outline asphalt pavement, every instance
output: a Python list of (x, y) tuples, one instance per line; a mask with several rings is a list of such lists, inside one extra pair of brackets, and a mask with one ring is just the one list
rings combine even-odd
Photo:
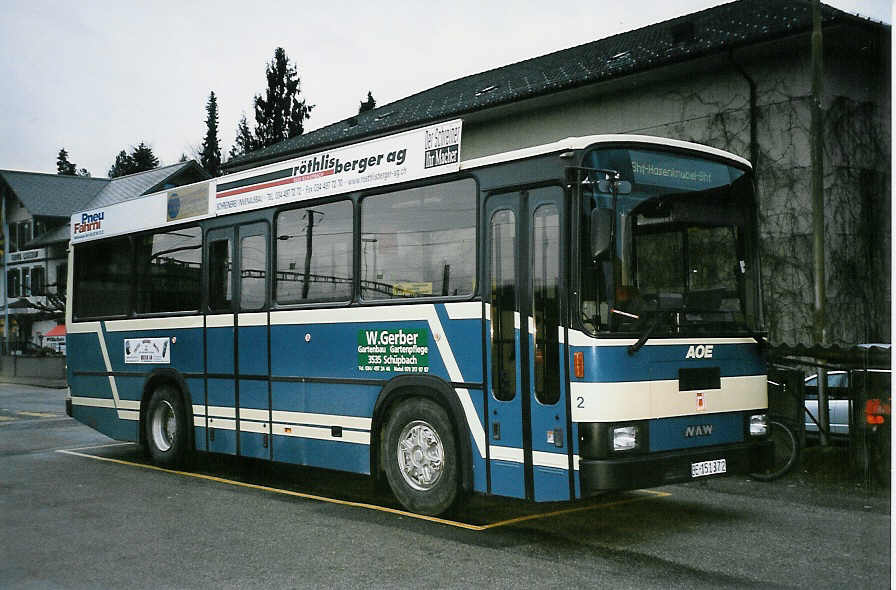
[(135, 445), (119, 444), (64, 416), (63, 391), (0, 383), (0, 588), (202, 588), (209, 587), (368, 588), (568, 587), (659, 588), (792, 587), (803, 588), (884, 588), (891, 582), (890, 492), (851, 481), (828, 486), (799, 472), (771, 484), (735, 477), (605, 496), (587, 502), (540, 505), (477, 496), (443, 523), (402, 513), (392, 497), (365, 477), (201, 454), (182, 473), (153, 469)]

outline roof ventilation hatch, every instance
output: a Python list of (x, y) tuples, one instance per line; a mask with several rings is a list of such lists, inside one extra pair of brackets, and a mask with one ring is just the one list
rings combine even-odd
[(475, 93), (475, 96), (480, 96), (491, 92), (497, 89), (499, 87), (496, 85), (490, 85), (481, 89)]

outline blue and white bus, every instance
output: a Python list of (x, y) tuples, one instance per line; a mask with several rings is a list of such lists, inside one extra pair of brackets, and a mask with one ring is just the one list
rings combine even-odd
[(761, 317), (755, 198), (750, 164), (735, 155), (692, 143), (635, 135), (589, 136), (476, 159), (461, 160), (461, 121), (457, 120), (308, 155), (76, 214), (71, 221), (67, 322), (69, 414), (114, 439), (140, 442), (159, 465), (174, 466), (192, 451), (212, 452), (384, 477), (402, 506), (421, 513), (441, 514), (470, 492), (550, 502), (576, 499), (607, 490), (631, 489), (759, 470), (768, 456), (766, 368), (760, 343)]

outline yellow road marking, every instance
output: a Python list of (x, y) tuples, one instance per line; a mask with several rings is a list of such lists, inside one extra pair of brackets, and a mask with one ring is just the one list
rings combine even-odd
[(549, 512), (523, 516), (484, 525), (476, 525), (430, 516), (422, 515), (398, 509), (371, 504), (344, 500), (256, 484), (249, 483), (208, 475), (163, 468), (153, 465), (139, 463), (108, 457), (97, 456), (79, 452), (73, 449), (60, 449), (55, 452), (107, 462), (143, 468), (252, 489), (329, 503), (383, 512), (475, 531), (481, 531), (531, 520), (594, 509), (614, 506), (659, 497), (669, 496), (671, 493), (649, 490), (637, 490), (647, 495), (601, 504), (593, 504), (586, 506), (578, 506)]
[(481, 526), (480, 530), (484, 530), (531, 520), (584, 511), (599, 508), (605, 508), (649, 499), (652, 497), (656, 498), (670, 496), (672, 493), (652, 490), (638, 490), (636, 491), (648, 495), (623, 499), (612, 502), (593, 504), (585, 506), (576, 506), (549, 512), (522, 516)]
[(22, 411), (16, 411), (16, 414), (21, 415), (32, 417), (44, 418), (48, 418), (57, 417), (59, 414), (42, 412)]
[(136, 446), (136, 443), (132, 442), (119, 442), (117, 443), (110, 443), (87, 446), (67, 449), (57, 449), (56, 452), (77, 451), (95, 449), (111, 447), (122, 446)]
[(0, 415), (0, 422), (7, 421), (13, 421), (17, 419), (15, 417), (11, 417), (5, 416)]

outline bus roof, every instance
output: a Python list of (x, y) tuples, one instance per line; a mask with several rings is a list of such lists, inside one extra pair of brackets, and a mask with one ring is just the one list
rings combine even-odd
[(695, 143), (644, 135), (596, 135), (568, 138), (554, 142), (461, 161), (460, 156), (462, 120), (454, 120), (350, 145), (305, 155), (289, 160), (237, 172), (213, 179), (169, 189), (91, 210), (78, 212), (70, 217), (71, 244), (214, 217), (357, 191), (559, 152), (584, 149), (591, 146), (623, 143), (670, 147), (728, 160), (746, 167), (751, 167), (747, 160), (725, 151)]
[(735, 154), (722, 150), (701, 144), (655, 136), (632, 134), (603, 134), (577, 137), (570, 137), (554, 142), (463, 161), (460, 169), (470, 169), (557, 152), (583, 149), (601, 144), (616, 144), (621, 143), (644, 144), (669, 147), (701, 153), (715, 157), (730, 160), (748, 168), (753, 169), (749, 161)]

